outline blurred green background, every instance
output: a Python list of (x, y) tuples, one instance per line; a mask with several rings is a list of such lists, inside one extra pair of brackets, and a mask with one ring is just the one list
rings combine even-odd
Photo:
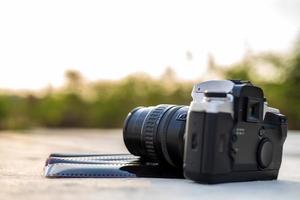
[[(52, 128), (61, 127), (104, 128), (118, 128), (122, 127), (123, 121), (129, 111), (135, 107), (142, 105), (147, 106), (165, 103), (172, 104), (189, 104), (191, 100), (191, 91), (192, 87), (195, 82), (182, 81), (169, 67), (159, 79), (155, 79), (145, 74), (134, 74), (120, 80), (114, 81), (85, 81), (79, 71), (70, 70), (65, 73), (66, 84), (62, 87), (58, 88), (52, 88), (50, 87), (40, 91), (24, 92), (2, 91), (0, 97), (0, 129), (20, 129), (36, 127), (48, 127)], [(300, 89), (300, 40), (298, 40), (291, 51), (283, 54), (269, 52), (265, 53), (255, 54), (249, 51), (245, 55), (243, 59), (229, 66), (221, 66), (217, 65), (212, 55), (209, 60), (207, 73), (211, 74), (211, 77), (227, 79), (240, 79), (251, 80), (254, 84), (263, 88), (270, 106), (275, 107), (280, 109), (282, 113), (288, 116), (289, 124), (289, 129), (300, 129)], [(200, 82), (205, 80), (197, 80)]]

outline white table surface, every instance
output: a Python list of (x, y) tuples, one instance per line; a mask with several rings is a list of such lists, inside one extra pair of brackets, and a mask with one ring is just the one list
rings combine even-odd
[(209, 185), (199, 184), (188, 180), (180, 179), (138, 178), (107, 178), (67, 179), (47, 179), (43, 177), (43, 168), (46, 157), (51, 153), (56, 152), (66, 152), (77, 153), (86, 152), (109, 153), (128, 153), (123, 144), (121, 130), (56, 130), (38, 129), (30, 131), (20, 132), (4, 131), (0, 132), (0, 199), (53, 199), (119, 199), (126, 200), (141, 199), (145, 200), (172, 199), (228, 199), (232, 200), (237, 199), (262, 199), (283, 200), (296, 199), (300, 200), (300, 132), (289, 131), (287, 140), (284, 149), (284, 155), (278, 180), (274, 181), (262, 181)]

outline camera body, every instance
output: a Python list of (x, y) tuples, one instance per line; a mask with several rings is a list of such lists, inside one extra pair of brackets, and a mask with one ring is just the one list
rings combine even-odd
[(258, 180), (266, 180), (277, 179), (278, 174), (281, 163), (283, 144), (287, 135), (287, 120), (285, 116), (280, 114), (279, 110), (268, 106), (261, 88), (254, 86), (249, 82), (245, 81), (237, 81), (223, 80), (221, 81), (209, 81), (194, 85), (192, 93), (193, 100), (191, 103), (188, 111), (185, 132), (185, 140), (183, 162), (183, 172), (185, 177), (198, 182), (213, 183)]
[[(137, 107), (128, 114), (124, 122), (123, 131), (124, 144), (132, 155), (124, 154), (86, 155), (53, 154), (47, 160), (45, 170), (45, 176), (50, 177), (143, 177), (174, 178), (187, 178), (197, 182), (210, 183), (277, 179), (282, 157), (283, 144), (287, 136), (287, 119), (275, 108), (269, 107), (261, 88), (254, 86), (248, 81), (228, 80), (217, 80), (203, 82), (195, 85), (192, 92), (193, 100), (189, 106), (181, 105), (162, 104), (148, 107)], [(78, 164), (70, 167), (72, 163)]]

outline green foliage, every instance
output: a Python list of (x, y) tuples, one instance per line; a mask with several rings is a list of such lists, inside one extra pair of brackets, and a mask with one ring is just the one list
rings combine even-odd
[[(22, 129), (36, 126), (49, 127), (117, 128), (122, 127), (123, 121), (130, 110), (138, 106), (148, 106), (160, 104), (179, 104), (188, 105), (192, 99), (190, 95), (193, 84), (190, 82), (176, 80), (173, 70), (167, 69), (165, 74), (159, 79), (154, 79), (144, 74), (140, 74), (132, 75), (118, 81), (106, 81), (88, 82), (84, 80), (79, 72), (75, 71), (70, 71), (66, 72), (66, 84), (63, 88), (55, 90), (50, 90), (43, 95), (39, 94), (19, 95), (4, 94), (0, 95), (0, 129)], [(300, 129), (300, 92), (299, 88), (300, 84), (300, 40), (296, 45), (294, 50), (288, 55), (283, 55), (272, 53), (265, 53), (257, 55), (249, 54), (241, 61), (230, 66), (217, 66), (211, 57), (209, 66), (211, 72), (221, 75), (227, 79), (241, 79), (250, 80), (255, 84), (263, 88), (270, 106), (279, 108), (283, 114), (287, 115), (290, 129)]]
[[(53, 92), (49, 92), (45, 95), (41, 96), (31, 94), (26, 96), (6, 95), (0, 96), (0, 129), (12, 129), (27, 128), (35, 126), (50, 127), (72, 127), (95, 128), (119, 128), (123, 126), (123, 121), (129, 112), (134, 108), (138, 106), (147, 106), (165, 103), (174, 104), (188, 104), (191, 100), (190, 94), (193, 83), (182, 82), (178, 82), (174, 79), (162, 80), (156, 80), (142, 74), (133, 75), (118, 81), (100, 81), (87, 84), (83, 83), (78, 72), (73, 71), (67, 73), (67, 83), (63, 90), (58, 90)], [(87, 98), (86, 89), (90, 93)]]

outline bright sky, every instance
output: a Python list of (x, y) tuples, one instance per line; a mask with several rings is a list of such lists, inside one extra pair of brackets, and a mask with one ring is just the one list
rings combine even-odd
[(107, 1), (73, 0), (53, 0), (49, 1), (37, 0), (18, 0), (0, 1), (0, 88), (26, 89), (38, 89), (51, 84), (57, 87), (63, 83), (63, 77), (65, 69), (78, 69), (87, 79), (117, 79), (134, 72), (146, 72), (154, 76), (160, 75), (166, 67), (171, 66), (182, 79), (193, 79), (205, 76), (208, 54), (213, 54), (217, 62), (223, 64), (229, 64), (236, 61), (242, 57), (246, 49), (250, 48), (255, 52), (271, 50), (276, 51), (287, 51), (291, 46), (299, 33), (300, 27), (300, 1), (294, 0), (251, 0), (247, 1), (237, 0), (220, 1), (216, 0), (175, 1), (153, 0), (146, 1), (138, 0), (111, 0)]

